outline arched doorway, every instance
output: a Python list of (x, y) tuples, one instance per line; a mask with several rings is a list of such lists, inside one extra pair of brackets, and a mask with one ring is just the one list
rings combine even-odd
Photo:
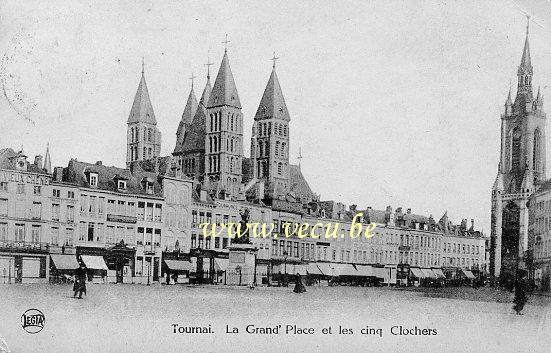
[(508, 286), (513, 281), (518, 259), (520, 231), (520, 208), (515, 202), (510, 201), (503, 210), (502, 221), (502, 231), (501, 254), (501, 274), (502, 284)]

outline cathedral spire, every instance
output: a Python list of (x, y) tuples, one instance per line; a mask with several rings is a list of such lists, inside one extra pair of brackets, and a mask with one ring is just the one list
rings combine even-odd
[(129, 116), (127, 123), (129, 124), (131, 123), (144, 122), (149, 124), (156, 125), (157, 123), (155, 117), (148, 90), (145, 78), (144, 69), (144, 60), (142, 56), (142, 74)]
[(531, 62), (529, 42), (529, 16), (527, 16), (526, 36), (522, 55), (521, 62), (518, 68), (517, 72), (518, 82), (517, 95), (515, 101), (515, 106), (523, 111), (525, 110), (525, 104), (529, 104), (533, 100), (532, 93), (532, 82), (533, 68)]
[(51, 163), (51, 159), (49, 149), (49, 143), (47, 143), (47, 147), (44, 160), (43, 168), (47, 173), (51, 173), (52, 172)]
[(275, 59), (274, 62), (274, 66), (264, 92), (255, 116), (255, 120), (267, 118), (275, 118), (287, 121), (291, 119), (290, 118), (282, 91), (275, 68)]
[(528, 69), (529, 68), (531, 72), (531, 68), (532, 69), (530, 53), (529, 42), (529, 23), (530, 19), (528, 15), (527, 17), (526, 34), (526, 35), (524, 47), (520, 66), (522, 68)]
[(241, 109), (241, 106), (233, 75), (230, 66), (227, 51), (225, 51), (220, 67), (207, 104), (208, 108), (226, 105)]

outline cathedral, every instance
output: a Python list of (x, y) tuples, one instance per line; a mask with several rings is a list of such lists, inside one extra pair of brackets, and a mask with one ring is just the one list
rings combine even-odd
[(492, 189), (490, 270), (490, 274), (506, 282), (513, 278), (517, 268), (526, 268), (530, 261), (529, 240), (530, 236), (529, 231), (529, 201), (532, 194), (537, 191), (545, 180), (545, 164), (546, 160), (545, 139), (546, 115), (543, 108), (543, 98), (538, 87), (536, 96), (533, 91), (533, 68), (531, 63), (528, 26), (527, 26), (525, 43), (517, 73), (518, 80), (516, 96), (513, 102), (510, 90), (506, 100), (503, 113), (501, 117), (501, 150), (497, 176)]
[(193, 83), (176, 132), (176, 144), (170, 157), (160, 157), (161, 138), (148, 92), (143, 67), (141, 78), (127, 122), (127, 167), (131, 168), (134, 163), (155, 165), (160, 160), (163, 165), (170, 159), (171, 170), (194, 180), (197, 193), (204, 189), (212, 199), (261, 202), (269, 206), (274, 199), (304, 204), (316, 199), (297, 165), (291, 165), (289, 161), (289, 124), (291, 120), (276, 71), (275, 58), (271, 73), (253, 120), (250, 157), (245, 157), (243, 135), (245, 124), (241, 103), (230, 64), (229, 56), (226, 48), (213, 85), (210, 76), (210, 62), (207, 66), (207, 79), (198, 102)]

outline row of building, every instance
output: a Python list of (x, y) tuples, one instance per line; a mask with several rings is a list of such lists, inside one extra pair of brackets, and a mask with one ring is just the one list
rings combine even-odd
[[(301, 273), (319, 277), (378, 278), (389, 284), (434, 279), (473, 278), (488, 271), (486, 238), (464, 219), (459, 225), (451, 224), (446, 213), (437, 221), (401, 208), (380, 210), (322, 200), (311, 189), (299, 166), (289, 163), (289, 124), (291, 120), (274, 66), (253, 121), (250, 157), (244, 157), (243, 138), (244, 121), (241, 106), (226, 50), (213, 87), (208, 73), (205, 87), (198, 102), (192, 87), (178, 128), (176, 146), (171, 156), (160, 156), (161, 137), (143, 72), (127, 122), (127, 165), (121, 168), (71, 159), (66, 167), (52, 168), (48, 150), (44, 160), (39, 156), (30, 162), (24, 152), (7, 148), (0, 150), (0, 274), (3, 283), (47, 282), (51, 278), (61, 279), (82, 261), (88, 266), (91, 280), (130, 283), (150, 283), (184, 278), (198, 281), (245, 284), (251, 276), (257, 284), (268, 283), (287, 274)], [(275, 224), (274, 236), (263, 238), (248, 237), (254, 258), (254, 273), (246, 273), (245, 258), (230, 255), (237, 242), (227, 237), (205, 238), (199, 226), (203, 223), (238, 223), (244, 221)], [(359, 214), (362, 225), (376, 224), (373, 237), (352, 239), (348, 236), (305, 238), (281, 236), (284, 223), (339, 223), (340, 232), (348, 234), (354, 217)]]

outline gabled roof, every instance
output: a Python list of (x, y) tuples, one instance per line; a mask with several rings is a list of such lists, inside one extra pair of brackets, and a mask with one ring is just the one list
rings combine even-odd
[(229, 63), (227, 52), (225, 52), (214, 84), (207, 105), (208, 108), (226, 105), (241, 109), (241, 106), (233, 75)]
[(70, 159), (68, 167), (64, 169), (63, 177), (63, 181), (69, 183), (82, 187), (90, 187), (87, 177), (87, 173), (97, 173), (98, 177), (97, 185), (97, 189), (111, 191), (117, 191), (117, 186), (115, 182), (116, 178), (123, 178), (127, 180), (126, 189), (126, 194), (139, 194), (146, 195), (147, 193), (143, 186), (143, 179), (153, 180), (153, 192), (152, 196), (162, 196), (162, 186), (156, 173), (148, 172), (144, 171), (140, 168), (136, 168), (133, 173), (128, 169), (120, 168), (112, 166), (106, 166), (99, 164), (93, 164)]
[(288, 121), (290, 120), (290, 118), (276, 72), (274, 67), (271, 74), (261, 100), (254, 119), (257, 120), (268, 118), (275, 118)]
[(141, 78), (128, 119), (127, 123), (145, 122), (153, 125), (157, 124), (152, 106), (149, 95), (143, 71)]

